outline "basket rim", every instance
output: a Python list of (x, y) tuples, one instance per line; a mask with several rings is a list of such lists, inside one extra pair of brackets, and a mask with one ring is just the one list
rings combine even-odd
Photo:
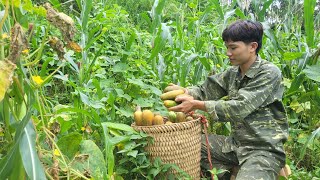
[(200, 118), (195, 119), (190, 121), (175, 123), (167, 124), (158, 125), (144, 126), (139, 126), (135, 125), (135, 122), (134, 122), (130, 125), (133, 127), (137, 127), (150, 128), (154, 127), (167, 126), (177, 126), (183, 124), (191, 123), (195, 122), (200, 121)]

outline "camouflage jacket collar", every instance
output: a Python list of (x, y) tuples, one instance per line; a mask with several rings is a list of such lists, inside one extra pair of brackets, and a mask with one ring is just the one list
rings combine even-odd
[(252, 64), (248, 70), (245, 75), (246, 76), (250, 78), (253, 78), (260, 70), (261, 61), (262, 61), (260, 57), (258, 55), (256, 61)]
[[(262, 60), (258, 55), (257, 58), (255, 62), (253, 63), (245, 74), (245, 76), (250, 77), (248, 78), (252, 78), (260, 71), (260, 67)], [(233, 71), (237, 73), (239, 75), (241, 74), (240, 69), (240, 67), (238, 66), (234, 66)]]

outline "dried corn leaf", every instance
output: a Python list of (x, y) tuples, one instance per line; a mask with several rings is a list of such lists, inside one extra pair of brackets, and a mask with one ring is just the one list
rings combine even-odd
[(49, 44), (53, 49), (53, 50), (57, 52), (59, 58), (61, 61), (64, 57), (65, 52), (64, 49), (64, 45), (62, 41), (56, 37), (52, 37), (52, 39), (50, 39)]
[(14, 73), (15, 68), (16, 70), (16, 65), (11, 62), (7, 60), (2, 60), (4, 61), (0, 61), (0, 102), (2, 101), (7, 90), (11, 84), (12, 82), (12, 77)]
[(52, 7), (49, 3), (45, 3), (44, 6), (44, 7), (47, 11), (46, 19), (53, 25), (58, 28), (61, 32), (65, 41), (69, 42), (73, 39), (75, 31), (74, 22), (72, 18), (65, 14), (61, 12), (58, 12), (52, 8)]
[(18, 23), (16, 23), (11, 29), (11, 36), (10, 49), (10, 53), (8, 59), (9, 60), (15, 64), (19, 58), (23, 50), (28, 49), (28, 42), (24, 32), (20, 24)]

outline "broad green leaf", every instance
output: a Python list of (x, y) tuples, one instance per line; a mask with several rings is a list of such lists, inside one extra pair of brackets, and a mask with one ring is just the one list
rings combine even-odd
[(140, 98), (137, 98), (133, 100), (133, 104), (136, 104), (140, 106), (141, 107), (152, 107), (154, 103), (154, 100), (150, 100), (150, 98), (144, 98), (138, 97)]
[(130, 140), (130, 136), (116, 136), (111, 138), (110, 137), (110, 142), (114, 145), (116, 145), (122, 142), (124, 142)]
[(136, 158), (136, 157), (138, 153), (138, 151), (136, 150), (134, 150), (127, 153), (128, 156), (132, 156), (132, 157)]
[(58, 114), (65, 112), (70, 113), (70, 112), (79, 113), (83, 114), (89, 117), (90, 118), (92, 118), (92, 113), (86, 110), (82, 109), (67, 107), (67, 105), (65, 109), (65, 107), (57, 109), (56, 112)]
[(149, 88), (153, 94), (154, 93), (156, 95), (160, 96), (162, 93), (163, 92), (156, 87), (150, 85)]
[(318, 82), (320, 82), (320, 64), (316, 64), (318, 65), (309, 66), (307, 65), (305, 69), (303, 71), (308, 78)]
[(117, 123), (107, 122), (103, 122), (102, 125), (108, 128), (120, 130), (125, 131), (136, 133), (136, 131), (130, 126), (125, 124)]
[(73, 161), (71, 166), (76, 169), (82, 172), (88, 171), (91, 176), (95, 179), (103, 179), (104, 175), (107, 171), (105, 164), (104, 158), (103, 154), (97, 145), (91, 140), (85, 140), (81, 142), (79, 152), (80, 150), (80, 154), (75, 157)]
[(150, 87), (148, 85), (144, 83), (141, 79), (136, 79), (132, 78), (134, 79), (128, 78), (128, 81), (129, 83), (137, 85), (143, 89), (147, 89)]
[(37, 153), (35, 141), (36, 139), (36, 134), (34, 130), (33, 125), (30, 121), (24, 129), (21, 140), (20, 141), (20, 151), (21, 157), (23, 161), (24, 167), (29, 178), (33, 180), (44, 179), (42, 180), (46, 179), (46, 177), (44, 169), (41, 162), (40, 161)]
[(69, 134), (68, 134), (64, 136), (58, 140), (57, 144), (63, 154), (67, 156), (70, 159), (68, 160), (72, 160), (75, 155), (78, 151), (79, 150), (79, 146), (82, 140), (82, 135), (76, 132), (74, 132)]
[(132, 109), (124, 108), (120, 108), (119, 110), (118, 108), (118, 113), (119, 111), (120, 115), (127, 117), (127, 118), (132, 117), (133, 113), (134, 113)]
[(11, 84), (12, 80), (12, 76), (13, 76), (16, 65), (7, 60), (0, 60), (0, 102), (2, 101), (7, 90)]
[(90, 100), (88, 96), (81, 92), (79, 93), (80, 95), (81, 101), (85, 104), (96, 109), (104, 108), (104, 104), (98, 101), (94, 101)]
[(129, 68), (128, 64), (124, 63), (117, 63), (113, 68), (113, 72), (124, 72), (128, 70)]

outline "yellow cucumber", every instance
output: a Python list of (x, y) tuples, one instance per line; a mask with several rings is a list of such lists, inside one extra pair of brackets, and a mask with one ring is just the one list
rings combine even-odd
[(184, 90), (180, 89), (181, 90), (175, 90), (164, 93), (159, 97), (163, 100), (174, 100), (176, 96), (181, 95), (179, 94), (184, 94)]
[(168, 108), (176, 106), (178, 104), (173, 100), (164, 100), (164, 106)]

